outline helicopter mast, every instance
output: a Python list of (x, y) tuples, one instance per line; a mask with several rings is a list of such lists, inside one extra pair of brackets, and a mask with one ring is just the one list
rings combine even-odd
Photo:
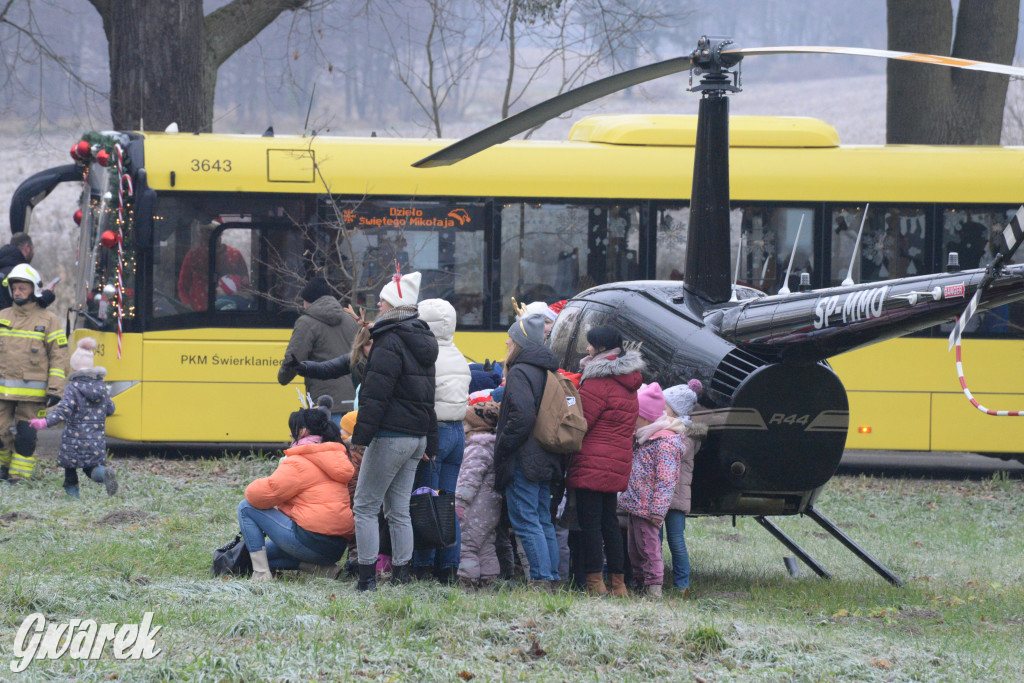
[[(687, 288), (710, 303), (728, 302), (731, 293), (730, 272), (729, 105), (728, 93), (739, 91), (739, 72), (728, 70), (740, 62), (741, 55), (721, 53), (732, 41), (725, 38), (702, 36), (691, 56), (691, 91), (703, 93), (699, 104), (684, 282)], [(692, 85), (693, 75), (700, 75), (700, 83)]]

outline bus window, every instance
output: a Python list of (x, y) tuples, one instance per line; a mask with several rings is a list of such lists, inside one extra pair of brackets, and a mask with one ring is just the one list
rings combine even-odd
[[(113, 205), (110, 193), (104, 191), (108, 186), (108, 169), (101, 168), (87, 177), (87, 187), (82, 197), (83, 219), (83, 230), (78, 249), (89, 256), (80, 262), (84, 269), (76, 295), (84, 297), (86, 314), (80, 323), (91, 329), (110, 331), (117, 329), (116, 301), (117, 297), (116, 285), (118, 278), (118, 250), (116, 245), (109, 247), (102, 245), (102, 236), (107, 232), (118, 233), (117, 212)], [(123, 324), (128, 328), (135, 315), (135, 290), (136, 274), (135, 253), (132, 247), (132, 231), (130, 223), (123, 226), (125, 248), (122, 263)]]
[[(305, 258), (308, 204), (304, 199), (293, 200), (282, 197), (260, 197), (206, 194), (200, 198), (185, 195), (160, 197), (155, 214), (152, 252), (150, 316), (164, 328), (173, 317), (210, 311), (275, 314), (295, 310), (297, 295), (313, 267)], [(281, 318), (273, 324), (287, 325), (289, 321)], [(214, 277), (211, 295), (210, 275)]]
[(570, 298), (577, 293), (596, 285), (639, 277), (639, 246), (640, 210), (638, 205), (588, 205), (548, 203), (538, 204), (518, 202), (504, 204), (501, 213), (501, 308), (503, 321), (508, 325), (514, 317), (510, 301), (511, 296), (524, 304), (534, 301), (552, 302)]
[[(810, 208), (767, 205), (739, 205), (730, 212), (730, 279), (736, 278), (737, 250), (742, 243), (743, 255), (739, 263), (738, 279), (740, 283), (773, 294), (780, 288), (798, 230), (800, 234), (790, 280), (790, 289), (796, 291), (801, 272), (813, 272), (813, 244), (814, 210)], [(657, 256), (656, 279), (682, 280), (684, 276), (689, 215), (689, 208), (685, 206), (662, 206), (657, 209)], [(800, 229), (801, 217), (804, 225)]]
[[(793, 255), (793, 265), (789, 285), (791, 291), (797, 291), (801, 272), (813, 273), (813, 240), (814, 210), (809, 208), (766, 206), (742, 206), (741, 229), (741, 239), (737, 242), (743, 246), (743, 257), (740, 261), (739, 282), (773, 295), (782, 287), (791, 254)], [(793, 250), (799, 229), (799, 242)], [(732, 252), (734, 258), (737, 244), (733, 244)]]
[[(942, 257), (944, 261), (948, 252), (957, 252), (961, 269), (986, 267), (991, 264), (997, 252), (1001, 233), (1018, 208), (1014, 207), (968, 207), (946, 208), (942, 210)], [(964, 332), (965, 336), (988, 337), (1024, 337), (1024, 303), (1013, 303), (998, 307), (987, 312), (979, 312), (970, 320)], [(1024, 263), (1024, 256), (1019, 250), (1014, 256), (1010, 263)], [(943, 325), (941, 329), (948, 333), (952, 325)]]
[(656, 279), (663, 280), (682, 280), (684, 275), (689, 218), (689, 206), (662, 206), (657, 209), (656, 248)]
[(420, 299), (439, 298), (448, 300), (456, 309), (460, 326), (470, 327), (483, 325), (487, 299), (484, 284), (485, 214), (483, 205), (440, 201), (372, 201), (332, 202), (327, 200), (321, 212), (329, 218), (329, 225), (321, 227), (329, 246), (320, 248), (313, 258), (325, 261), (327, 270), (352, 281), (352, 302), (370, 312), (372, 319), (380, 289), (394, 276), (396, 265), (404, 272), (421, 272)]
[[(881, 206), (872, 205), (869, 210), (852, 272), (853, 282), (862, 283), (910, 276), (932, 272), (927, 246), (927, 215), (925, 209), (917, 207)], [(846, 277), (863, 214), (863, 206), (835, 206), (831, 211), (832, 250), (831, 285), (839, 285)]]

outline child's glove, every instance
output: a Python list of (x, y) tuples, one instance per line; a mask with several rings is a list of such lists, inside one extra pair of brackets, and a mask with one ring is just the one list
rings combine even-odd
[(456, 505), (455, 510), (457, 518), (461, 521), (464, 519), (465, 512), (465, 508), (457, 506)]
[(31, 427), (37, 430), (47, 429), (47, 423), (45, 418), (34, 418), (28, 421)]

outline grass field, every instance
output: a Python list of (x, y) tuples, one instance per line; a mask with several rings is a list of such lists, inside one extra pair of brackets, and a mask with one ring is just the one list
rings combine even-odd
[[(356, 595), (353, 583), (293, 576), (267, 584), (208, 578), (212, 550), (236, 533), (235, 507), (247, 482), (271, 472), (276, 460), (231, 457), (217, 461), (117, 460), (122, 492), (110, 499), (99, 486), (83, 480), (81, 500), (65, 499), (53, 461), (42, 462), (40, 479), (0, 490), (0, 680), (213, 680), (581, 680), (1024, 681), (1024, 482), (997, 478), (978, 482), (921, 481), (836, 477), (821, 496), (817, 507), (906, 581), (904, 588), (891, 587), (807, 519), (777, 519), (781, 526), (834, 574), (832, 582), (818, 579), (807, 569), (795, 580), (783, 568), (784, 549), (751, 519), (691, 519), (687, 527), (695, 593), (691, 600), (590, 599), (575, 593), (544, 594), (511, 585), (493, 593), (472, 595), (423, 583)], [(109, 646), (99, 661), (33, 661), (21, 675), (9, 672), (15, 633), (27, 614), (39, 612), (56, 621), (138, 622), (152, 610), (160, 656), (151, 661), (115, 661)]]

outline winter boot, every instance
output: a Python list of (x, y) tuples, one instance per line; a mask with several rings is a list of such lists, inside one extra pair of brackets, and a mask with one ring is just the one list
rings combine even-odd
[(627, 596), (628, 592), (624, 580), (624, 574), (611, 574), (611, 581), (612, 587), (611, 594), (614, 596)]
[(432, 567), (428, 565), (424, 565), (420, 566), (414, 566), (412, 569), (412, 576), (417, 581), (425, 581), (431, 578), (432, 574)]
[(104, 484), (107, 494), (112, 496), (118, 491), (118, 484), (116, 475), (113, 469), (107, 466), (99, 465), (93, 469), (89, 476), (95, 482)]
[(412, 567), (408, 563), (401, 565), (392, 565), (391, 576), (391, 583), (394, 585), (402, 585), (410, 583), (413, 579), (412, 574)]
[(80, 498), (79, 488), (76, 484), (75, 486), (68, 486), (64, 487), (65, 492), (68, 497), (76, 499)]
[(11, 451), (7, 450), (8, 451), (0, 451), (0, 480), (9, 480), (10, 476), (9, 473), (9, 469), (12, 459)]
[(376, 591), (377, 587), (376, 580), (376, 563), (362, 564), (361, 562), (358, 566), (358, 580), (356, 588), (357, 591)]
[(663, 595), (663, 588), (662, 584), (650, 584), (646, 586), (646, 595), (653, 599), (661, 599)]
[(269, 581), (273, 578), (269, 567), (267, 555), (265, 548), (256, 552), (250, 552), (250, 556), (253, 568), (253, 573), (251, 579), (254, 581)]
[(344, 569), (343, 566), (335, 565), (322, 565), (304, 562), (299, 562), (299, 571), (309, 574), (315, 577), (333, 579), (337, 579)]
[(446, 567), (444, 568), (439, 568), (434, 571), (434, 576), (442, 585), (451, 586), (458, 582), (457, 567)]
[(458, 577), (458, 586), (463, 592), (468, 593), (475, 593), (477, 590), (477, 584), (471, 579), (467, 577)]
[[(599, 572), (597, 573), (590, 573), (586, 574), (586, 592), (592, 596), (603, 596), (608, 592), (604, 582), (603, 574)], [(617, 575), (621, 578), (621, 575)]]
[(9, 468), (5, 466), (0, 466), (0, 481), (7, 481), (10, 479), (9, 472)]

